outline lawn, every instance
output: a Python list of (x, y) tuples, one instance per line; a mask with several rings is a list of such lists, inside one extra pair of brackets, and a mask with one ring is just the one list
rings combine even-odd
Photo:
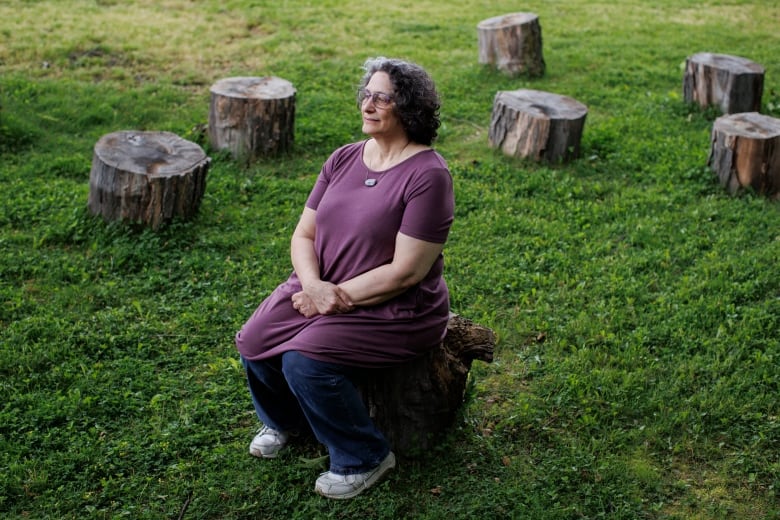
[[(506, 0), (481, 1), (129, 0), (8, 0), (0, 4), (0, 517), (7, 518), (367, 519), (443, 518), (779, 519), (780, 506), (780, 205), (755, 193), (728, 194), (706, 166), (715, 111), (686, 104), (681, 96), (685, 57), (703, 51), (748, 57), (766, 68), (762, 113), (780, 119), (780, 6), (764, 1), (535, 1), (522, 5)], [(328, 501), (312, 492), (325, 452), (314, 442), (294, 447), (275, 460), (256, 460), (247, 451), (257, 425), (232, 339), (257, 304), (290, 272), (289, 237), (322, 163), (336, 146), (362, 138), (354, 93), (364, 59), (379, 54), (410, 59), (429, 69), (442, 94), (442, 127), (436, 147), (449, 163), (456, 189), (456, 219), (444, 253), (453, 311), (493, 329), (499, 337), (494, 362), (473, 364), (462, 413), (438, 447), (419, 459), (403, 459), (387, 480), (351, 501)], [(198, 143), (213, 158), (199, 215), (156, 231), (95, 218), (86, 210), (93, 146), (102, 135), (119, 130), (164, 130)], [(244, 164), (210, 147), (202, 130), (208, 119), (209, 86), (225, 76), (282, 76), (297, 88), (294, 148), (290, 154)], [(496, 91), (530, 88), (571, 96), (588, 107), (580, 159), (564, 164), (540, 164), (508, 157), (487, 145), (492, 102)], [(520, 10), (537, 13), (542, 27), (546, 73), (542, 78), (510, 77), (477, 62), (477, 24), (483, 19)]]

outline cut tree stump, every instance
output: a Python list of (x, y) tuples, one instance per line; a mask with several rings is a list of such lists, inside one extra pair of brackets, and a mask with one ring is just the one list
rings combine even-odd
[(477, 26), (478, 33), (479, 63), (484, 64), (494, 64), (497, 69), (511, 76), (525, 74), (531, 77), (538, 77), (544, 75), (545, 69), (542, 45), (542, 32), (537, 14), (531, 13), (513, 13), (482, 20)]
[(553, 162), (570, 160), (579, 156), (581, 139), (588, 110), (585, 105), (569, 97), (536, 90), (521, 89), (513, 91), (498, 91), (494, 99), (493, 108), (488, 137), (490, 145), (495, 148), (501, 148), (506, 155)]
[(197, 213), (205, 188), (210, 159), (198, 145), (169, 132), (121, 131), (104, 135), (95, 145), (90, 175), (88, 207), (92, 214), (101, 216), (107, 221), (139, 222), (155, 229), (177, 217), (185, 220), (192, 217)]
[(454, 314), (450, 318), (445, 339), (438, 347), (416, 359), (399, 366), (381, 370), (377, 376), (358, 384), (358, 388), (375, 424), (384, 434), (397, 454), (412, 457), (423, 455), (435, 445), (442, 435), (454, 422), (463, 404), (467, 378), (473, 360), (492, 362), (496, 337), (493, 331)]
[(711, 148), (707, 164), (718, 177), (721, 183), (731, 194), (735, 194), (746, 188), (751, 188), (756, 192), (776, 200), (780, 197), (780, 120), (754, 112), (745, 112), (718, 117), (714, 123), (711, 136)]
[(765, 69), (760, 65), (742, 57), (708, 53), (698, 53), (686, 59), (683, 87), (684, 100), (688, 103), (696, 103), (702, 108), (717, 106), (723, 114), (746, 112), (759, 112), (762, 98)]
[(229, 150), (235, 159), (250, 160), (259, 157), (273, 156), (289, 151), (292, 147), (294, 135), (295, 103), (296, 90), (289, 81), (276, 77), (233, 77), (221, 79), (211, 86), (208, 132), (210, 143), (217, 150)]

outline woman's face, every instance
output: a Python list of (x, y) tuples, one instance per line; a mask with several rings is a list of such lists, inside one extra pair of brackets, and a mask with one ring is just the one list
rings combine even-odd
[(401, 122), (395, 111), (394, 103), (387, 104), (382, 102), (387, 100), (386, 96), (393, 97), (394, 89), (387, 73), (379, 71), (373, 74), (365, 88), (366, 94), (361, 104), (361, 111), (363, 123), (362, 130), (365, 134), (375, 137), (385, 137), (390, 138), (405, 135)]

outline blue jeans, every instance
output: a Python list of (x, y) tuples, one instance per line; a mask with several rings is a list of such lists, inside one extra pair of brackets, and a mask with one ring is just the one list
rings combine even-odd
[(352, 367), (313, 360), (295, 351), (289, 351), (275, 358), (259, 361), (242, 360), (246, 370), (249, 389), (257, 415), (265, 425), (279, 431), (292, 431), (311, 428), (317, 440), (327, 447), (330, 457), (330, 472), (345, 475), (365, 472), (378, 466), (390, 451), (389, 444), (380, 431), (376, 429), (353, 382), (359, 376), (365, 377), (369, 369)]

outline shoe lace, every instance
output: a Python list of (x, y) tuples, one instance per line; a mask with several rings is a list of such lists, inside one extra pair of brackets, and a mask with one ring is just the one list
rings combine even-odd
[(257, 435), (270, 435), (274, 437), (275, 438), (279, 438), (279, 433), (281, 433), (276, 430), (265, 425), (264, 425), (257, 431)]

